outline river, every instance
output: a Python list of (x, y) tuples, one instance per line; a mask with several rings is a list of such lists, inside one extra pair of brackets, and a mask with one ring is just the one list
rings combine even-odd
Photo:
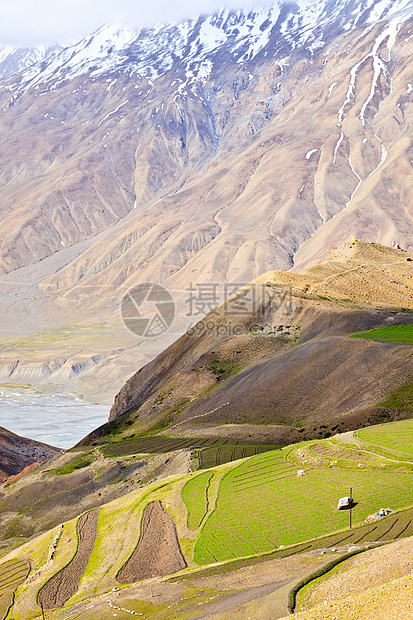
[(0, 389), (0, 426), (19, 435), (65, 449), (70, 448), (91, 431), (108, 421), (110, 406), (86, 403), (82, 399), (69, 395), (50, 395), (40, 394), (31, 391)]

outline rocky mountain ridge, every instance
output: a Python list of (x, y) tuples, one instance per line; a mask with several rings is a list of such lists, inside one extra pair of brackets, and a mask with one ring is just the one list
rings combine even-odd
[[(383, 414), (383, 404), (394, 389), (412, 382), (411, 346), (401, 341), (380, 342), (349, 337), (352, 333), (374, 328), (405, 325), (411, 329), (413, 304), (413, 276), (410, 264), (413, 258), (403, 251), (355, 241), (332, 252), (330, 258), (300, 274), (285, 272), (269, 272), (237, 293), (228, 302), (211, 312), (201, 324), (190, 330), (129, 379), (116, 398), (110, 414), (110, 422), (90, 434), (84, 441), (85, 445), (117, 432), (140, 434), (158, 431), (201, 434), (216, 437), (233, 437), (245, 441), (269, 440), (282, 444), (315, 437), (323, 427), (328, 435), (337, 430), (350, 430), (379, 421), (383, 415), (402, 415), (402, 411)], [(241, 299), (249, 310), (238, 314)]]
[[(97, 316), (117, 333), (122, 328), (118, 306), (125, 292), (140, 282), (161, 282), (181, 301), (191, 283), (246, 283), (272, 269), (301, 270), (350, 237), (411, 249), (412, 204), (411, 141), (413, 74), (411, 68), (412, 10), (409, 1), (320, 2), (285, 4), (247, 13), (223, 11), (179, 24), (138, 31), (131, 28), (104, 28), (71, 48), (58, 49), (42, 61), (0, 83), (1, 174), (0, 217), (1, 316), (7, 317), (8, 332), (17, 333), (27, 324), (33, 331), (95, 321)], [(59, 350), (43, 361), (48, 364), (61, 356)], [(38, 307), (36, 326), (31, 307)], [(89, 356), (102, 354), (98, 345)], [(12, 362), (22, 358), (16, 350)], [(104, 349), (117, 350), (113, 342)], [(166, 346), (159, 341), (156, 353)]]
[[(19, 92), (19, 83), (24, 90), (34, 86), (54, 88), (62, 81), (86, 74), (92, 79), (111, 71), (119, 69), (154, 80), (168, 73), (176, 62), (183, 61), (189, 81), (207, 81), (215, 59), (219, 63), (223, 49), (228, 58), (242, 65), (255, 59), (257, 55), (271, 55), (276, 58), (298, 49), (304, 50), (311, 55), (330, 42), (331, 38), (363, 25), (368, 32), (378, 22), (389, 19), (404, 20), (411, 15), (411, 7), (408, 0), (389, 1), (365, 0), (356, 3), (352, 0), (337, 0), (327, 3), (323, 0), (310, 3), (304, 0), (296, 2), (275, 2), (271, 8), (234, 11), (227, 9), (175, 24), (161, 24), (153, 28), (148, 28), (104, 26), (75, 45), (67, 48), (57, 45), (48, 48), (40, 46), (31, 50), (20, 50), (21, 55), (26, 52), (25, 60), (10, 73), (19, 74), (15, 83), (8, 88), (12, 93)], [(2, 51), (2, 58), (10, 58), (19, 50), (6, 45)]]
[(6, 79), (27, 69), (33, 65), (40, 63), (52, 53), (61, 48), (57, 43), (53, 45), (40, 45), (30, 48), (22, 48), (17, 46), (7, 45), (0, 46), (0, 80)]
[(0, 426), (0, 483), (12, 477), (17, 475), (26, 468), (30, 468), (30, 466), (42, 464), (61, 452), (58, 448), (17, 435)]
[[(304, 147), (314, 189), (308, 188), (307, 173), (302, 170), (296, 202), (304, 202), (305, 230), (299, 231), (292, 212), (287, 214), (288, 242), (280, 244), (282, 231), (275, 226), (268, 239), (260, 234), (265, 260), (284, 268), (292, 266), (295, 253), (324, 223), (346, 210), (367, 182), (386, 162), (388, 141), (374, 126), (381, 98), (389, 99), (396, 84), (392, 71), (403, 61), (390, 58), (401, 28), (409, 23), (411, 9), (405, 0), (394, 3), (337, 1), (333, 4), (315, 3), (284, 4), (248, 13), (224, 11), (176, 25), (165, 26), (137, 32), (132, 29), (105, 27), (71, 48), (59, 49), (1, 85), (2, 121), (14, 127), (17, 120), (26, 130), (43, 128), (45, 135), (41, 143), (33, 134), (35, 152), (40, 151), (43, 164), (20, 175), (9, 163), (5, 186), (26, 186), (26, 197), (4, 215), (3, 270), (30, 263), (97, 233), (135, 208), (150, 214), (145, 227), (136, 215), (128, 222), (129, 236), (122, 231), (117, 234), (117, 253), (109, 252), (93, 269), (87, 257), (71, 269), (71, 284), (94, 276), (121, 259), (125, 271), (127, 249), (144, 246), (146, 260), (152, 254), (144, 238), (156, 227), (156, 211), (176, 212), (175, 223), (157, 230), (149, 246), (159, 243), (177, 255), (161, 276), (162, 280), (183, 268), (187, 261), (207, 252), (217, 237), (226, 237), (219, 221), (211, 225), (209, 208), (202, 218), (202, 228), (189, 231), (199, 239), (196, 244), (179, 235), (186, 195), (198, 203), (201, 187), (222, 168), (222, 157), (241, 148), (241, 163), (231, 158), (245, 180), (231, 182), (237, 196), (263, 168), (262, 156), (268, 149), (264, 128), (269, 129), (275, 153), (284, 151), (280, 141), (294, 130), (294, 109), (303, 95), (307, 100), (313, 89), (297, 87), (304, 74), (312, 84), (328, 73), (335, 75), (318, 113), (325, 115), (329, 101), (338, 89), (344, 92), (336, 112), (337, 140), (330, 148), (324, 135)], [(350, 57), (355, 42), (359, 60), (350, 67), (345, 90), (338, 70), (333, 67), (341, 55)], [(360, 145), (350, 127), (349, 114), (357, 112), (364, 137)], [(4, 132), (3, 150), (9, 158), (15, 153), (22, 159), (22, 143), (18, 135), (11, 150)], [(179, 200), (178, 212), (168, 200), (150, 208), (150, 202), (172, 192)], [(275, 210), (288, 210), (286, 197), (266, 195)], [(371, 84), (359, 105), (355, 100), (361, 76)], [(333, 173), (344, 153), (348, 162), (340, 182)], [(332, 150), (332, 159), (327, 170), (320, 159), (321, 150)], [(43, 188), (33, 196), (32, 177), (42, 179)], [(9, 217), (15, 224), (18, 211), (22, 217), (20, 227), (8, 225)], [(50, 231), (43, 230), (46, 216), (52, 217)], [(36, 111), (38, 97), (42, 97), (42, 118)], [(234, 242), (240, 249), (252, 242), (241, 239)], [(324, 176), (324, 198), (316, 193)], [(279, 118), (286, 107), (290, 110), (287, 120)], [(276, 161), (273, 167), (283, 176), (281, 163)], [(255, 275), (263, 267), (255, 258)], [(70, 172), (75, 162), (82, 173)], [(31, 208), (30, 220), (25, 218), (29, 201)], [(228, 270), (214, 276), (232, 277)], [(66, 284), (66, 273), (55, 279)], [(11, 197), (6, 190), (4, 199), (9, 205)], [(252, 162), (251, 147), (258, 152)], [(93, 255), (102, 250), (92, 245)], [(306, 202), (305, 186), (311, 191)], [(326, 190), (331, 178), (331, 195)], [(355, 41), (347, 39), (356, 31)], [(26, 168), (24, 158), (18, 169)], [(260, 138), (267, 147), (260, 149)]]

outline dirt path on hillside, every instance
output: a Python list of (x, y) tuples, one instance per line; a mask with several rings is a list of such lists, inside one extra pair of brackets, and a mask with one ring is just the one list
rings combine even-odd
[(79, 518), (77, 527), (78, 535), (78, 547), (75, 555), (69, 564), (52, 577), (39, 592), (38, 601), (46, 609), (50, 609), (63, 607), (67, 600), (77, 592), (80, 580), (83, 575), (94, 547), (97, 531), (97, 524), (99, 509), (95, 509), (84, 514)]
[[(365, 267), (376, 267), (375, 263), (371, 261), (367, 261), (367, 262), (356, 265), (340, 272), (335, 273), (328, 276), (323, 280), (319, 282), (314, 283), (309, 287), (308, 292), (313, 292), (314, 288), (325, 284), (326, 283), (343, 275), (347, 275), (347, 274)], [(383, 262), (383, 266), (390, 267), (400, 264), (405, 264), (405, 259), (394, 262), (384, 263)]]
[(186, 567), (186, 562), (182, 552), (178, 538), (175, 524), (172, 518), (163, 507), (161, 501), (153, 501), (145, 508), (142, 521), (141, 537), (135, 550), (130, 558), (119, 572), (117, 578), (120, 583), (133, 583), (157, 576), (164, 576), (173, 574)]
[(224, 613), (232, 610), (236, 607), (254, 600), (258, 598), (265, 597), (288, 584), (292, 583), (294, 579), (293, 579), (276, 582), (234, 593), (227, 596), (221, 600), (208, 606), (208, 610), (199, 615), (189, 616), (184, 620), (199, 620), (213, 616), (217, 614)]
[(359, 462), (366, 462), (372, 460), (372, 456), (364, 450), (365, 455), (361, 455), (354, 450), (348, 449), (338, 449), (328, 446), (324, 444), (316, 444), (310, 447), (310, 451), (327, 458), (338, 459), (342, 459), (350, 461)]
[(337, 439), (342, 442), (348, 444), (352, 444), (357, 446), (361, 448), (366, 448), (366, 444), (360, 440), (360, 439), (355, 436), (355, 432), (354, 430), (346, 432), (337, 435)]

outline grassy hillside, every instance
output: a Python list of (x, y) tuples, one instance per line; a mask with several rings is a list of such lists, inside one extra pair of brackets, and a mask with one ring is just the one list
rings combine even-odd
[[(413, 361), (410, 342), (413, 320), (406, 290), (413, 292), (410, 261), (404, 252), (371, 244), (356, 243), (333, 252), (329, 260), (300, 274), (268, 273), (243, 291), (259, 302), (243, 317), (222, 308), (211, 315), (212, 327), (203, 322), (131, 378), (117, 398), (110, 421), (69, 452), (54, 459), (45, 467), (0, 489), (0, 534), (6, 545), (3, 561), (29, 562), (33, 571), (28, 580), (17, 588), (11, 616), (16, 620), (40, 619), (39, 592), (43, 591), (48, 608), (60, 602), (64, 606), (47, 614), (55, 619), (107, 620), (108, 614), (123, 619), (136, 614), (152, 620), (188, 619), (209, 608), (214, 620), (256, 617), (257, 601), (267, 606), (263, 619), (285, 616), (288, 593), (295, 581), (331, 560), (330, 556), (377, 543), (384, 543), (413, 535), (413, 505), (409, 492), (413, 479), (413, 426), (409, 420), (352, 432), (387, 419), (409, 418), (412, 410)], [(351, 486), (356, 504), (352, 512), (353, 529), (349, 532), (349, 513), (336, 510), (338, 499), (348, 493)], [(390, 516), (371, 523), (364, 520), (385, 506), (395, 511)], [(54, 585), (62, 579), (71, 581), (63, 585), (69, 600), (57, 596)], [(94, 508), (97, 532), (83, 525)], [(241, 330), (224, 332), (231, 322)]]
[(377, 470), (365, 471), (330, 468), (327, 476), (325, 469), (311, 468), (304, 477), (297, 477), (297, 466), (286, 459), (286, 450), (264, 454), (240, 464), (222, 477), (216, 497), (209, 497), (208, 488), (200, 493), (198, 481), (194, 478), (187, 483), (186, 504), (190, 515), (199, 510), (198, 502), (206, 496), (204, 511), (206, 518), (199, 534), (194, 556), (197, 563), (205, 564), (269, 551), (275, 547), (291, 545), (346, 528), (348, 521), (348, 513), (337, 510), (337, 502), (340, 496), (348, 495), (350, 486), (357, 504), (353, 517), (359, 522), (383, 505), (394, 506), (398, 509), (408, 506), (411, 500), (405, 493), (413, 481), (412, 472), (380, 471), (380, 484), (377, 489)]
[(413, 324), (404, 324), (400, 325), (385, 326), (352, 335), (353, 338), (361, 338), (370, 340), (404, 344), (413, 345)]
[[(205, 609), (220, 602), (230, 607), (241, 600), (233, 597), (244, 589), (234, 584), (229, 589), (223, 584), (240, 570), (252, 571), (250, 575), (265, 575), (267, 562), (275, 568), (293, 561), (297, 563), (287, 571), (286, 584), (325, 561), (320, 550), (338, 548), (342, 554), (351, 546), (384, 542), (413, 535), (413, 510), (408, 492), (413, 480), (413, 460), (409, 451), (413, 438), (413, 424), (404, 424), (402, 445), (407, 459), (400, 462), (382, 455), (382, 446), (387, 447), (396, 425), (383, 425), (378, 435), (350, 438), (350, 443), (343, 444), (344, 437), (338, 436), (332, 440), (314, 441), (264, 453), (198, 473), (170, 478), (130, 492), (122, 497), (100, 507), (97, 523), (97, 535), (87, 565), (76, 578), (81, 580), (75, 592), (59, 611), (52, 611), (55, 619), (70, 618), (75, 605), (80, 605), (81, 617), (86, 619), (93, 606), (93, 617), (102, 620), (108, 612), (108, 594), (115, 588), (120, 588), (119, 594), (111, 594), (109, 599), (119, 618), (126, 618), (133, 611), (152, 620), (188, 617), (194, 596)], [(31, 562), (32, 574), (27, 582), (18, 588), (13, 608), (13, 619), (18, 620), (40, 618), (37, 596), (47, 582), (74, 559), (78, 544), (79, 519), (73, 519), (59, 528), (30, 541), (4, 558), (3, 563), (17, 560)], [(159, 581), (151, 581), (154, 568), (150, 568), (142, 585), (120, 584), (117, 577), (130, 558), (142, 535), (142, 525), (146, 508), (157, 504), (165, 511), (176, 529), (179, 544), (187, 566), (170, 582), (161, 569), (164, 545), (172, 542), (153, 538), (151, 556), (159, 554)], [(356, 504), (353, 511), (353, 530), (348, 529), (349, 512), (336, 510), (339, 496), (347, 494), (351, 485)], [(376, 523), (364, 523), (365, 518), (384, 506), (389, 506), (396, 512)], [(264, 592), (278, 591), (279, 586), (269, 581)], [(154, 599), (150, 589), (155, 583), (159, 598)], [(249, 585), (243, 596), (254, 598)], [(207, 587), (204, 580), (213, 580), (214, 588)], [(305, 469), (306, 476), (297, 476), (298, 469)]]
[(379, 448), (384, 449), (389, 456), (403, 458), (409, 460), (413, 458), (413, 444), (412, 440), (413, 434), (413, 420), (410, 419), (392, 423), (390, 427), (388, 424), (361, 430), (356, 435), (372, 448), (377, 450)]

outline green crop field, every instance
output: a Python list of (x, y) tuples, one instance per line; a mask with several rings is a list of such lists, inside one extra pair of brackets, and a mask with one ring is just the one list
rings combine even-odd
[(357, 436), (365, 442), (382, 448), (404, 454), (409, 457), (413, 457), (413, 420), (409, 419), (369, 428), (357, 432)]
[(30, 570), (30, 566), (27, 561), (21, 560), (10, 560), (0, 565), (0, 620), (3, 620), (6, 616), (9, 608), (13, 601), (13, 595), (19, 585), (24, 582)]
[(185, 485), (182, 490), (182, 497), (185, 503), (188, 507), (188, 527), (194, 530), (199, 527), (208, 508), (207, 503), (209, 485), (214, 474), (211, 472), (204, 472), (204, 473), (195, 477), (190, 479)]
[(380, 327), (366, 331), (353, 334), (351, 337), (356, 338), (361, 338), (394, 343), (413, 345), (413, 324), (404, 324), (402, 325), (396, 325)]
[[(360, 523), (369, 515), (384, 507), (395, 509), (405, 508), (411, 504), (411, 496), (405, 489), (410, 489), (413, 482), (413, 474), (394, 471), (381, 471), (379, 485), (377, 471), (345, 471), (338, 469), (310, 469), (304, 477), (297, 477), (297, 467), (285, 460), (286, 450), (278, 450), (256, 456), (234, 467), (222, 477), (215, 506), (198, 534), (194, 558), (197, 563), (204, 564), (270, 551), (281, 545), (288, 546), (346, 529), (349, 517), (347, 511), (337, 511), (337, 502), (340, 497), (349, 494), (349, 487), (353, 487), (353, 495), (357, 505), (353, 511), (354, 522)], [(202, 493), (206, 493), (205, 480), (200, 484), (194, 476), (183, 498), (189, 513), (201, 512), (202, 508), (196, 488), (197, 484), (202, 485)], [(193, 529), (199, 521), (199, 516), (190, 519)]]
[(279, 548), (271, 553), (234, 560), (218, 566), (212, 566), (181, 577), (173, 577), (169, 580), (178, 582), (182, 580), (189, 581), (206, 576), (224, 574), (237, 569), (256, 565), (274, 559), (286, 557), (300, 553), (345, 545), (351, 545), (360, 543), (393, 541), (405, 537), (413, 536), (413, 507), (393, 514), (375, 523), (362, 525), (351, 530), (342, 531), (332, 534), (303, 542), (289, 547)]
[(264, 446), (242, 445), (229, 444), (221, 446), (204, 448), (200, 450), (199, 457), (200, 469), (206, 469), (230, 462), (269, 451), (274, 450), (274, 446)]

